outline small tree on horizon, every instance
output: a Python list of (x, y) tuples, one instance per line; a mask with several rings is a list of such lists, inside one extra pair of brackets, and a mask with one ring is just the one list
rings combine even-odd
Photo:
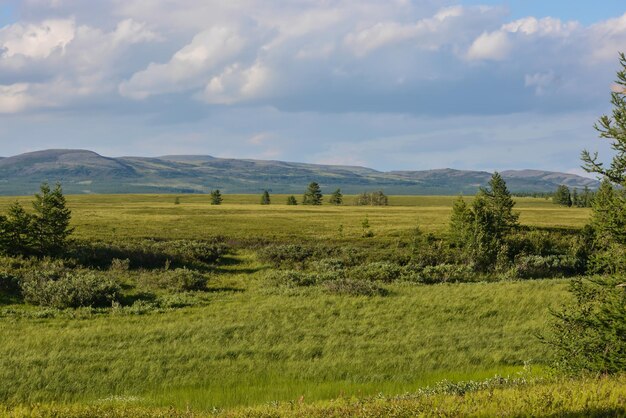
[(308, 187), (303, 197), (302, 205), (322, 205), (323, 196), (321, 192), (321, 188), (317, 182), (311, 182)]
[(296, 205), (298, 204), (296, 199), (295, 196), (292, 195), (288, 197), (286, 203), (288, 205)]
[(271, 203), (269, 191), (265, 189), (261, 197), (261, 205), (268, 205)]
[(343, 194), (342, 194), (340, 189), (338, 187), (331, 195), (329, 202), (334, 205), (342, 205), (343, 203)]
[(211, 205), (219, 205), (222, 203), (223, 199), (221, 193), (219, 189), (215, 189), (217, 190), (211, 191)]

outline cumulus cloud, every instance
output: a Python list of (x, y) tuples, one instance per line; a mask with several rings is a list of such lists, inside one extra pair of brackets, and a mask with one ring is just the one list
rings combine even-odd
[[(344, 154), (357, 142), (367, 139), (371, 153), (353, 157), (365, 163), (393, 145), (400, 149), (394, 160), (413, 158), (424, 143), (439, 145), (448, 134), (472, 144), (480, 143), (478, 129), (470, 134), (447, 130), (434, 140), (409, 134), (473, 114), (478, 120), (512, 114), (529, 115), (604, 111), (618, 53), (626, 44), (626, 15), (588, 25), (555, 17), (511, 19), (503, 7), (461, 6), (457, 0), (278, 0), (274, 2), (201, 0), (104, 0), (92, 3), (81, 0), (23, 0), (20, 4), (20, 20), (0, 29), (0, 113), (11, 120), (34, 111), (45, 114), (50, 107), (71, 114), (95, 109), (108, 123), (120, 114), (133, 116), (136, 125), (127, 128), (149, 144), (155, 120), (161, 129), (205, 123), (200, 132), (218, 125), (211, 138), (234, 138), (228, 152), (237, 157), (241, 149), (261, 147), (247, 141), (259, 132), (273, 132), (271, 150), (281, 149), (284, 155), (293, 157), (306, 141), (327, 147), (315, 157), (320, 161), (332, 161), (331, 143), (345, 142)], [(402, 118), (425, 118), (434, 121), (425, 128), (417, 123), (398, 133), (393, 124), (402, 125)], [(300, 123), (311, 115), (320, 116), (314, 122)], [(175, 128), (170, 135), (159, 147), (176, 137)], [(281, 131), (281, 125), (294, 125), (287, 133)]]
[(203, 85), (207, 79), (217, 71), (224, 70), (242, 51), (250, 41), (240, 34), (236, 28), (230, 27), (213, 27), (196, 35), (191, 42), (175, 53), (168, 63), (160, 64), (150, 64), (146, 69), (136, 73), (127, 81), (120, 85), (120, 94), (136, 99), (144, 99), (152, 95), (182, 91)]
[(0, 50), (3, 50), (2, 56), (7, 57), (12, 57), (18, 55), (34, 58), (45, 58), (54, 52), (64, 53), (65, 46), (74, 39), (75, 33), (75, 23), (73, 19), (66, 19), (64, 20), (46, 20), (38, 24), (29, 24), (17, 23), (0, 29)]

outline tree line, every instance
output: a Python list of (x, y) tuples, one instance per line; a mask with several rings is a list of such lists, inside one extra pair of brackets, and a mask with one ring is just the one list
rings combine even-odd
[[(354, 205), (359, 206), (388, 206), (388, 197), (381, 190), (372, 192), (364, 192), (357, 196), (354, 201)], [(302, 205), (308, 205), (317, 206), (322, 205), (324, 197), (320, 185), (316, 182), (311, 182), (304, 193), (301, 202)], [(329, 196), (329, 203), (338, 206), (344, 204), (344, 196), (339, 187)], [(223, 201), (222, 195), (219, 189), (211, 191), (210, 196), (212, 205), (220, 205)], [(269, 190), (264, 190), (259, 201), (261, 205), (271, 205), (272, 199)], [(286, 200), (286, 205), (299, 205), (298, 201), (294, 195), (289, 195)], [(175, 204), (179, 204), (180, 200), (176, 197)]]
[(45, 182), (40, 188), (40, 192), (35, 195), (32, 204), (32, 212), (27, 212), (23, 206), (17, 201), (10, 205), (6, 214), (0, 215), (0, 252), (13, 255), (20, 255), (55, 256), (63, 254), (69, 237), (73, 230), (70, 226), (71, 212), (66, 206), (66, 201), (59, 183), (53, 189)]

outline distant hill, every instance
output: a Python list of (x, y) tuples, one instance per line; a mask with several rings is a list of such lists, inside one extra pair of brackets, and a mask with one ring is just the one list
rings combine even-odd
[[(70, 150), (54, 149), (27, 153), (0, 159), (0, 195), (21, 195), (34, 193), (42, 181), (61, 182), (66, 193), (205, 193), (218, 188), (225, 193), (260, 193), (264, 188), (276, 193), (288, 193), (301, 194), (309, 182), (317, 181), (327, 193), (339, 187), (345, 193), (357, 193), (370, 190), (382, 189), (389, 194), (474, 194), (479, 187), (487, 183), (492, 173), (481, 171), (466, 171), (450, 169), (381, 172), (370, 168), (353, 166), (323, 165), (277, 161), (220, 158), (200, 155), (171, 155), (154, 158), (140, 157), (125, 157), (115, 158), (105, 157), (89, 150)], [(536, 170), (508, 170), (501, 173), (512, 192), (552, 192), (561, 184), (581, 189), (585, 187), (596, 188), (599, 183), (595, 180), (571, 174)]]

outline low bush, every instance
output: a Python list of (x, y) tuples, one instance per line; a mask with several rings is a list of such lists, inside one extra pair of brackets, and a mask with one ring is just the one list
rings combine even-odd
[(159, 273), (155, 272), (145, 272), (146, 280), (151, 281), (159, 287), (179, 292), (206, 290), (207, 280), (206, 276), (199, 272), (184, 268), (178, 268), (171, 270), (165, 270)]
[(574, 275), (580, 271), (580, 260), (575, 257), (567, 255), (550, 255), (546, 256), (536, 255), (520, 256), (516, 258), (515, 267), (516, 273), (519, 278), (539, 278), (562, 277)]
[(422, 267), (418, 265), (411, 264), (404, 267), (402, 271), (401, 278), (404, 280), (418, 283), (429, 284), (456, 282), (475, 282), (478, 277), (475, 271), (469, 265), (449, 264), (441, 264), (433, 266)]
[(80, 271), (66, 272), (56, 278), (58, 272), (50, 271), (34, 271), (25, 279), (20, 284), (25, 301), (37, 305), (56, 308), (58, 309), (84, 307), (98, 307), (111, 306), (112, 302), (116, 300), (121, 290), (118, 284), (112, 278), (98, 274), (92, 271)]
[(324, 290), (329, 293), (335, 294), (355, 296), (384, 296), (388, 294), (387, 290), (370, 281), (358, 280), (347, 278), (340, 279), (336, 279), (325, 281), (323, 284)]
[(372, 263), (365, 264), (352, 268), (348, 273), (350, 278), (353, 279), (371, 281), (379, 281), (387, 283), (394, 281), (400, 278), (401, 271), (401, 267), (397, 264), (386, 262), (374, 262)]
[(69, 255), (83, 265), (101, 268), (110, 268), (115, 260), (128, 260), (128, 266), (133, 269), (144, 268), (163, 268), (166, 264), (175, 267), (193, 266), (197, 264), (210, 264), (218, 262), (220, 258), (227, 254), (229, 250), (228, 246), (219, 238), (209, 241), (180, 240), (168, 241), (160, 241), (148, 240), (133, 242), (107, 243), (101, 242), (74, 242)]
[(311, 248), (295, 244), (275, 244), (273, 245), (268, 245), (260, 249), (257, 253), (257, 255), (260, 261), (270, 263), (277, 267), (288, 265), (288, 266), (301, 265), (313, 255), (313, 251)]

